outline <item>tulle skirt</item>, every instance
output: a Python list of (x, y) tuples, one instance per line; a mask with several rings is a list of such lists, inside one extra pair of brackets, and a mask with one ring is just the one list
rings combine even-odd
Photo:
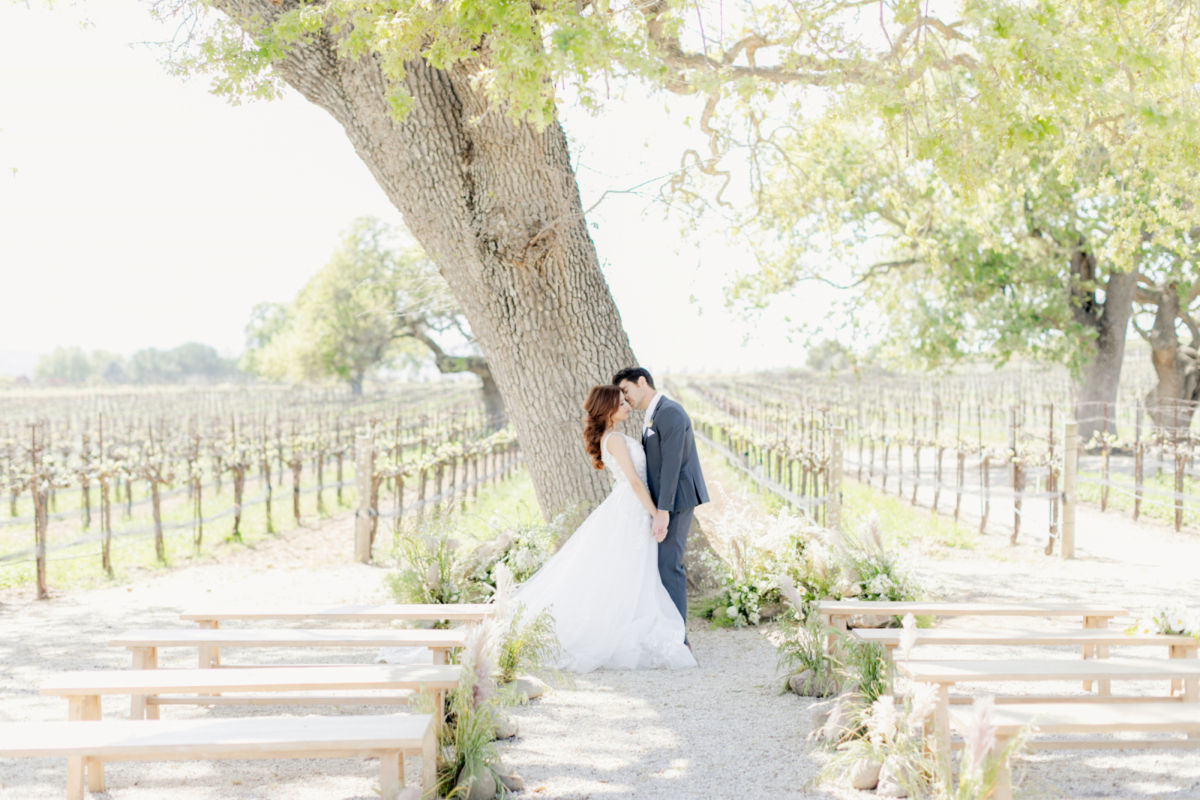
[(618, 483), (607, 499), (590, 515), (557, 554), (513, 594), (513, 604), (525, 606), (524, 618), (550, 608), (563, 655), (558, 668), (584, 674), (598, 668), (623, 669), (688, 668), (697, 664), (685, 643), (685, 623), (660, 580), (657, 565), (657, 544), (651, 536), (652, 519), (627, 482)]

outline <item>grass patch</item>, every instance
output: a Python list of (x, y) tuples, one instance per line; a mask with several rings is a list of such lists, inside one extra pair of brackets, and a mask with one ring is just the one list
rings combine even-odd
[(873, 487), (847, 479), (843, 484), (843, 517), (845, 530), (856, 530), (872, 512), (878, 514), (885, 539), (892, 545), (907, 547), (915, 541), (950, 548), (967, 550), (974, 549), (979, 543), (978, 529), (974, 526), (954, 522), (952, 517), (942, 514), (934, 516), (930, 510), (912, 506), (909, 502), (883, 493)]
[[(1107, 510), (1116, 510), (1132, 514), (1135, 502), (1134, 494), (1136, 487), (1133, 476), (1115, 471), (1109, 473), (1109, 482), (1121, 485), (1123, 489), (1109, 488)], [(1175, 518), (1174, 499), (1144, 493), (1138, 516), (1153, 519), (1173, 526)], [(1104, 478), (1100, 472), (1080, 472), (1078, 476), (1077, 491), (1082, 501), (1100, 505), (1104, 487), (1085, 483), (1084, 480), (1100, 481)], [(1174, 475), (1166, 472), (1159, 476), (1156, 471), (1148, 470), (1143, 480), (1143, 487), (1162, 492), (1176, 492)], [(1184, 500), (1182, 520), (1184, 526), (1200, 527), (1200, 508)], [(1184, 475), (1182, 493), (1200, 497), (1200, 480), (1190, 475)]]
[(761, 486), (730, 464), (723, 454), (703, 441), (696, 440), (697, 451), (702, 461), (706, 482), (719, 484), (729, 496), (744, 495), (749, 502), (765, 513), (774, 516), (787, 504), (782, 498)]

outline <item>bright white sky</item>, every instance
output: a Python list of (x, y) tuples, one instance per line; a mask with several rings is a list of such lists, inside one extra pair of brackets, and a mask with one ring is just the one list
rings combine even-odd
[[(37, 354), (67, 344), (128, 354), (144, 347), (169, 348), (188, 341), (208, 342), (229, 356), (241, 351), (250, 308), (261, 301), (287, 301), (326, 260), (350, 220), (368, 214), (398, 223), (402, 221), (331, 117), (292, 92), (282, 101), (233, 106), (208, 94), (203, 78), (186, 83), (165, 73), (153, 49), (132, 44), (170, 37), (137, 0), (108, 0), (50, 11), (0, 3), (0, 373), (26, 373)], [(731, 275), (755, 265), (717, 236), (691, 242), (642, 195), (612, 195), (588, 217), (609, 283), (639, 359), (653, 370), (744, 370), (803, 365), (804, 341), (788, 342), (785, 318), (820, 322), (834, 296), (824, 287), (806, 287), (801, 298), (784, 298), (760, 323), (748, 324), (724, 311), (722, 291)], [(673, 101), (674, 117), (664, 114), (664, 99), (636, 99), (611, 106), (599, 120), (566, 108), (563, 121), (579, 155), (577, 169), (586, 208), (608, 189), (625, 189), (678, 167), (683, 142), (696, 138), (680, 122), (684, 114), (698, 115), (699, 100)]]

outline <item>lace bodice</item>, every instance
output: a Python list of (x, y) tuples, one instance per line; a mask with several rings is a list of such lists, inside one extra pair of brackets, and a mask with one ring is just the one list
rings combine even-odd
[(620, 432), (614, 431), (606, 435), (601, 444), (602, 460), (609, 470), (614, 482), (614, 489), (621, 484), (629, 485), (629, 481), (617, 460), (607, 449), (608, 437), (615, 435), (622, 436), (625, 440), (636, 472), (644, 484), (647, 478), (646, 456), (641, 442)]

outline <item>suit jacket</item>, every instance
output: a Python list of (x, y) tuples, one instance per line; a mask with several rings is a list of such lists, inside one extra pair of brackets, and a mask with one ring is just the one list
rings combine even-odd
[(650, 425), (642, 436), (647, 458), (648, 489), (658, 509), (674, 512), (679, 512), (709, 501), (705, 482), (698, 459), (690, 418), (679, 403), (662, 396), (654, 412)]

